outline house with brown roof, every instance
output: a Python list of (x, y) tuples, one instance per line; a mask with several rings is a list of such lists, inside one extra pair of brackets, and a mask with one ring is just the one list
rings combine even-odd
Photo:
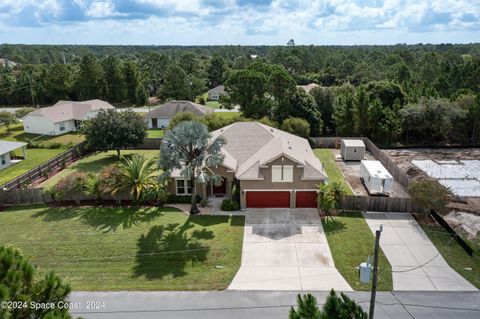
[(201, 117), (214, 112), (214, 109), (190, 101), (180, 100), (172, 100), (151, 111), (144, 116), (147, 122), (148, 128), (155, 129), (162, 129), (167, 127), (171, 119), (178, 113), (187, 112), (191, 112), (196, 116)]
[(59, 135), (78, 130), (83, 121), (93, 117), (102, 110), (114, 109), (114, 107), (107, 102), (97, 99), (84, 101), (59, 101), (52, 106), (40, 108), (28, 114), (22, 119), (25, 133), (52, 135)]
[[(198, 185), (199, 193), (203, 198), (224, 196), (231, 199), (234, 189), (239, 192), (241, 208), (254, 207), (284, 207), (288, 208), (303, 207), (317, 207), (317, 199), (318, 185), (326, 181), (327, 176), (320, 161), (314, 154), (307, 140), (297, 136), (257, 122), (238, 122), (210, 133), (212, 139), (223, 137), (227, 143), (221, 148), (224, 156), (223, 165), (208, 168), (222, 177), (222, 185), (205, 184)], [(170, 193), (178, 195), (190, 195), (191, 188), (188, 181), (184, 180), (179, 171), (175, 170), (171, 174)]]

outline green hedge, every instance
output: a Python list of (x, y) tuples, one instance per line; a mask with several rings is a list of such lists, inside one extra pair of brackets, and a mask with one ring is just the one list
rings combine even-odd
[(236, 211), (240, 209), (240, 206), (238, 202), (230, 199), (225, 199), (224, 201), (223, 199), (221, 206), (221, 210), (226, 211)]
[[(177, 203), (190, 204), (191, 202), (191, 196), (189, 195), (169, 195), (168, 200), (167, 198), (167, 203)], [(197, 195), (196, 198), (197, 203), (199, 203), (201, 201), (202, 197), (199, 195)]]

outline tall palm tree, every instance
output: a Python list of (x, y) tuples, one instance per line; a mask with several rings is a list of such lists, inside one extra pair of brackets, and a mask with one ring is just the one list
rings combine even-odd
[(155, 165), (155, 161), (152, 159), (147, 159), (142, 155), (132, 155), (134, 156), (124, 158), (118, 165), (118, 180), (112, 192), (112, 196), (122, 191), (127, 191), (132, 195), (134, 200), (137, 201), (141, 200), (142, 196), (147, 189), (156, 187), (157, 183), (158, 183)]
[(213, 167), (222, 164), (224, 157), (221, 152), (221, 148), (225, 143), (224, 138), (219, 138), (212, 140), (207, 128), (205, 125), (195, 121), (183, 121), (165, 134), (160, 149), (160, 167), (163, 171), (162, 178), (167, 179), (175, 168), (180, 171), (180, 175), (190, 182), (192, 187), (191, 196), (191, 208), (190, 213), (195, 214), (199, 212), (196, 202), (196, 183), (203, 184), (209, 182), (216, 184), (221, 183), (221, 177), (213, 172), (209, 167)]

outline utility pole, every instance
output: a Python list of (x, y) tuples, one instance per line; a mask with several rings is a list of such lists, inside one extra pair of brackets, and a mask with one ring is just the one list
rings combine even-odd
[(32, 105), (35, 109), (35, 103), (33, 91), (32, 84), (31, 75), (29, 75), (29, 83), (31, 95), (32, 103)]
[(383, 225), (380, 225), (380, 229), (376, 231), (375, 242), (374, 260), (373, 269), (372, 287), (369, 314), (369, 319), (373, 319), (374, 317), (375, 302), (377, 286), (377, 280), (378, 264), (378, 260), (379, 242), (381, 233), (383, 229)]

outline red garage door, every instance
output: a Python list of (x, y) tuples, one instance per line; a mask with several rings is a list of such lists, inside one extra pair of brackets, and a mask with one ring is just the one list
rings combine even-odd
[(247, 191), (246, 196), (247, 207), (258, 208), (270, 208), (268, 207), (277, 208), (290, 208), (290, 191)]
[(317, 206), (317, 192), (313, 191), (297, 191), (296, 194), (296, 207), (299, 208), (316, 208)]

